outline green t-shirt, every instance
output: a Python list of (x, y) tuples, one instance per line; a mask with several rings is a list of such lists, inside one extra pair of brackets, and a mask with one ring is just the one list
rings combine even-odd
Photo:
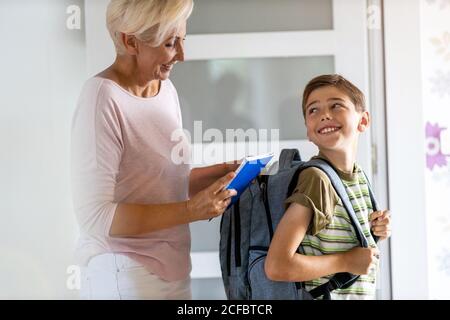
[[(291, 203), (297, 203), (311, 209), (313, 214), (308, 230), (299, 248), (304, 255), (322, 255), (348, 251), (352, 248), (360, 245), (350, 219), (331, 183), (326, 174), (318, 168), (308, 168), (300, 173), (297, 185), (292, 194), (286, 201), (287, 206)], [(340, 170), (336, 170), (344, 185), (362, 229), (371, 247), (377, 247), (370, 230), (369, 216), (373, 211), (366, 178), (361, 168), (356, 163), (352, 172), (344, 172)], [(375, 298), (376, 267), (367, 275), (361, 276), (356, 283), (346, 289), (335, 290), (332, 294), (332, 299), (371, 299)], [(327, 281), (332, 275), (306, 282), (305, 287), (309, 290)], [(329, 160), (324, 155), (320, 154), (314, 158)]]

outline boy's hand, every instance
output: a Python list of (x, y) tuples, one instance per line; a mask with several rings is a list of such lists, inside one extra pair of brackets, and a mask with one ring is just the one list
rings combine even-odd
[(390, 214), (389, 210), (384, 210), (382, 211), (376, 211), (372, 213), (371, 214), (369, 218), (370, 219), (371, 227), (371, 231), (372, 229), (374, 235), (379, 237), (379, 240), (383, 240), (391, 236)]
[(372, 268), (376, 268), (378, 264), (379, 256), (379, 250), (375, 248), (369, 248), (355, 247), (348, 251), (343, 254), (346, 264), (345, 271), (353, 274), (360, 275), (365, 275), (369, 274)]

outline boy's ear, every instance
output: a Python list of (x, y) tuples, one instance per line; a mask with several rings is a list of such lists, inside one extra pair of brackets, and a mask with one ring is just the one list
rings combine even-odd
[(370, 115), (368, 111), (363, 111), (361, 115), (361, 118), (358, 125), (358, 130), (359, 132), (363, 132), (369, 127), (370, 123)]
[[(306, 136), (308, 141), (311, 141), (311, 137), (310, 139), (308, 128), (306, 131)], [(307, 128), (306, 123), (306, 119), (304, 123), (306, 128)]]

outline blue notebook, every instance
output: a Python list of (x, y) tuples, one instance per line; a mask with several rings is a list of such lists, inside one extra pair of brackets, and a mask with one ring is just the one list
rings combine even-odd
[(230, 205), (234, 204), (243, 192), (250, 184), (260, 173), (270, 161), (274, 157), (273, 153), (244, 158), (241, 164), (236, 171), (236, 175), (224, 189), (234, 189), (238, 192), (236, 196), (232, 197)]

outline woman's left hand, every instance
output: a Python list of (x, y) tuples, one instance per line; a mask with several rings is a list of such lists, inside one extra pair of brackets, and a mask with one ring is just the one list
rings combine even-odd
[(189, 185), (189, 194), (191, 198), (197, 193), (209, 186), (221, 177), (227, 174), (236, 170), (239, 166), (242, 160), (235, 160), (228, 162), (206, 167), (195, 168), (191, 170)]

